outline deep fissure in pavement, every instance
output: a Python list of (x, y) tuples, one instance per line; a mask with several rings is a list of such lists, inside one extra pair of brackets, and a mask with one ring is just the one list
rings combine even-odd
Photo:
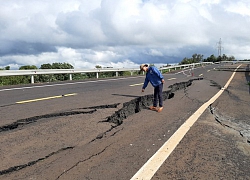
[[(231, 129), (239, 133), (240, 136), (246, 139), (247, 142), (250, 143), (250, 126), (246, 124), (234, 123), (227, 118), (225, 118), (221, 116), (219, 116), (216, 112), (216, 108), (214, 107), (212, 107), (212, 103), (209, 107), (209, 109), (211, 113), (214, 117), (217, 122), (224, 127), (230, 128)], [(228, 122), (230, 123), (227, 123)]]
[(212, 80), (210, 80), (211, 85), (210, 86), (218, 87), (218, 89), (221, 89), (222, 88), (219, 84)]
[[(117, 106), (121, 103), (115, 103), (117, 104), (105, 105), (95, 106), (91, 107), (79, 108), (80, 109), (95, 109), (87, 112), (85, 111), (75, 111), (63, 112), (48, 114), (17, 120), (17, 121), (10, 124), (6, 125), (0, 127), (0, 132), (2, 132), (12, 130), (22, 126), (22, 127), (31, 123), (37, 122), (38, 120), (46, 118), (46, 119), (54, 117), (65, 116), (75, 115), (82, 114), (91, 114), (97, 111), (97, 109), (113, 108), (117, 108)], [(152, 104), (153, 95), (144, 95), (146, 96), (139, 97), (132, 100), (123, 104), (123, 108), (117, 111), (112, 115), (108, 117), (106, 121), (102, 121), (105, 122), (109, 122), (114, 123), (118, 125), (122, 124), (122, 121), (132, 114), (137, 113), (141, 111), (141, 109), (145, 109), (151, 104)], [(174, 92), (178, 90), (183, 89), (191, 85), (193, 80), (200, 80), (203, 78), (196, 78), (198, 79), (193, 79), (186, 82), (175, 83), (175, 84), (169, 86), (170, 90), (166, 91), (163, 92), (163, 100), (169, 99), (174, 97)]]
[(0, 132), (2, 132), (12, 130), (17, 128), (21, 126), (25, 126), (25, 125), (33, 123), (38, 121), (38, 120), (51, 118), (54, 117), (70, 116), (74, 115), (85, 114), (91, 114), (97, 111), (97, 109), (115, 108), (117, 108), (117, 106), (121, 103), (114, 103), (116, 104), (104, 105), (90, 107), (80, 108), (77, 109), (93, 109), (90, 111), (73, 111), (63, 112), (48, 114), (37, 116), (27, 118), (18, 120), (10, 124), (6, 125), (0, 127)]
[(18, 127), (27, 125), (38, 121), (38, 120), (51, 118), (53, 117), (57, 117), (68, 116), (82, 114), (91, 114), (95, 112), (97, 110), (95, 109), (96, 110), (86, 111), (75, 111), (63, 112), (48, 114), (37, 116), (32, 117), (18, 120), (17, 121), (10, 124), (6, 125), (0, 127), (0, 132), (8, 131), (11, 130), (18, 128)]
[(39, 162), (40, 161), (42, 161), (52, 156), (53, 155), (65, 150), (72, 149), (75, 147), (65, 147), (67, 148), (63, 148), (55, 152), (53, 152), (46, 156), (42, 158), (37, 159), (39, 160), (32, 161), (26, 164), (16, 166), (8, 168), (8, 169), (0, 171), (0, 175), (8, 174), (9, 173), (20, 170), (29, 166), (31, 166)]
[[(107, 120), (101, 122), (108, 122), (117, 124), (111, 128), (103, 133), (100, 133), (94, 140), (90, 141), (90, 143), (98, 139), (101, 139), (108, 132), (109, 132), (116, 127), (122, 124), (123, 120), (127, 118), (127, 117), (131, 115), (139, 112), (143, 109), (147, 109), (149, 105), (152, 105), (153, 95), (144, 95), (146, 96), (139, 97), (123, 104), (123, 108), (117, 111), (112, 115), (108, 117), (107, 116)], [(91, 107), (79, 108), (80, 109), (95, 109), (90, 111), (75, 111), (56, 113), (49, 114), (38, 116), (28, 118), (19, 120), (11, 124), (0, 127), (0, 132), (12, 130), (24, 125), (32, 123), (44, 118), (49, 118), (61, 116), (65, 116), (81, 114), (91, 114), (97, 111), (96, 109), (115, 108), (121, 103), (115, 103), (117, 104), (105, 105), (95, 106)], [(38, 162), (46, 159), (53, 155), (65, 150), (72, 149), (75, 147), (68, 147), (60, 149), (56, 152), (53, 152), (43, 158), (39, 158), (38, 160), (32, 161), (26, 164), (17, 166), (11, 167), (6, 170), (0, 171), (0, 175), (2, 175), (14, 172), (35, 164)], [(169, 86), (170, 90), (163, 92), (163, 100), (169, 99), (174, 97), (174, 92), (185, 88), (191, 85), (194, 80), (201, 80), (204, 78), (198, 78), (196, 79), (192, 79), (186, 82), (175, 83), (175, 84)], [(88, 158), (75, 164), (74, 166), (67, 170), (68, 171), (77, 166), (78, 164), (88, 160), (95, 156), (96, 156), (105, 151), (108, 146), (102, 151)], [(121, 130), (119, 130), (113, 134), (114, 135)], [(59, 178), (65, 173), (63, 173), (57, 178)]]
[[(118, 125), (122, 124), (123, 120), (127, 118), (131, 115), (139, 112), (143, 109), (148, 109), (148, 106), (152, 105), (153, 95), (151, 94), (152, 95), (147, 95), (136, 98), (128, 102), (126, 102), (123, 104), (123, 108), (117, 111), (112, 115), (107, 118), (106, 122), (109, 122), (114, 123)], [(170, 99), (174, 97), (174, 92), (178, 90), (184, 89), (189, 86), (191, 85), (194, 80), (201, 80), (204, 78), (199, 78), (195, 79), (192, 79), (186, 82), (175, 83), (175, 84), (169, 86), (170, 90), (166, 91), (163, 92), (163, 100)]]
[(120, 106), (120, 103), (114, 103), (116, 104), (104, 105), (94, 106), (90, 107), (80, 108), (78, 109), (102, 109), (113, 108), (117, 108), (119, 104)]

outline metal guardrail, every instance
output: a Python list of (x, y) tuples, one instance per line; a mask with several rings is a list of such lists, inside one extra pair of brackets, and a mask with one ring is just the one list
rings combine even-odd
[(245, 61), (241, 60), (243, 61), (222, 61), (219, 63), (250, 63), (250, 61)]
[[(42, 69), (22, 70), (0, 70), (0, 76), (13, 76), (30, 75), (31, 77), (31, 83), (34, 83), (34, 75), (54, 74), (69, 74), (70, 76), (70, 80), (72, 80), (72, 74), (81, 73), (96, 73), (96, 78), (99, 78), (99, 73), (104, 72), (116, 72), (116, 76), (118, 76), (118, 72), (130, 71), (132, 76), (134, 74), (132, 73), (141, 70), (138, 68), (98, 68), (96, 69)], [(214, 64), (211, 62), (204, 62), (200, 63), (186, 64), (182, 65), (170, 66), (159, 68), (161, 71), (163, 70), (167, 70), (170, 72), (173, 68), (174, 70), (179, 69), (183, 69), (191, 67), (200, 66), (204, 64)]]

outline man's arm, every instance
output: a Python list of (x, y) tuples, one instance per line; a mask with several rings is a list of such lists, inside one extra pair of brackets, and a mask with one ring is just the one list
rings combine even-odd
[(146, 76), (143, 87), (142, 88), (142, 92), (144, 92), (146, 87), (147, 87), (147, 86), (149, 82), (148, 78)]

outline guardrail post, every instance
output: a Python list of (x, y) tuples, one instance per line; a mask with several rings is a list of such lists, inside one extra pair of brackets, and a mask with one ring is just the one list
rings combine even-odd
[(116, 77), (118, 77), (118, 72), (116, 72)]
[(69, 74), (69, 77), (71, 81), (72, 79), (72, 74)]
[(31, 84), (34, 84), (34, 75), (31, 75)]
[(96, 74), (96, 77), (98, 80), (99, 76), (98, 71)]

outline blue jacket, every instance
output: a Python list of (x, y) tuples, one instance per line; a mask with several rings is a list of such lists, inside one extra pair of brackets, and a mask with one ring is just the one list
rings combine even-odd
[(149, 67), (147, 72), (146, 75), (143, 87), (141, 88), (144, 89), (147, 87), (149, 80), (153, 87), (156, 87), (162, 83), (162, 81), (163, 77), (161, 73), (156, 67), (152, 66), (150, 67)]

